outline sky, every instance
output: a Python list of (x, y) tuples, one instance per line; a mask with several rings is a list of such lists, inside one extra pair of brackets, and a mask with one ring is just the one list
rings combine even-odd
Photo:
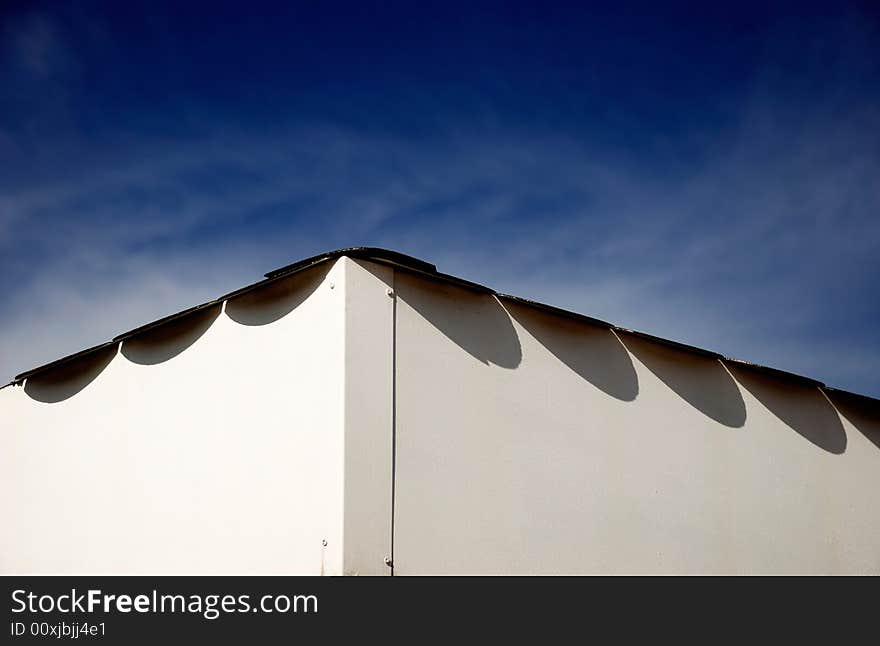
[(367, 245), (390, 248), (433, 262), (441, 271), (628, 327), (819, 379), (832, 386), (880, 397), (880, 12), (874, 3), (689, 3), (393, 3), (315, 3), (5, 2), (0, 13), (0, 380), (257, 280), (267, 271), (332, 248)]

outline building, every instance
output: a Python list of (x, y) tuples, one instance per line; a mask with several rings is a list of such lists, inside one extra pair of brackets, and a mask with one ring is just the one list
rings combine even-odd
[(0, 392), (0, 518), (0, 571), (7, 573), (282, 573), (315, 574), (536, 573), (880, 573), (880, 401), (826, 387), (814, 380), (740, 361), (508, 295), (439, 272), (428, 263), (392, 251), (361, 248), (330, 252), (272, 272), (258, 283), (116, 337), (109, 342), (22, 374)]

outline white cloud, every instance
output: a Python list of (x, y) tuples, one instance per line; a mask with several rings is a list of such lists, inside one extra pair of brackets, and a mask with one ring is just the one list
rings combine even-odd
[(38, 180), (0, 195), (0, 253), (28, 265), (17, 273), (0, 314), (0, 373), (13, 374), (254, 280), (265, 271), (328, 248), (361, 244), (388, 246), (434, 261), (442, 270), (619, 323), (876, 394), (880, 383), (865, 367), (880, 361), (880, 346), (864, 332), (828, 329), (828, 308), (839, 310), (837, 319), (864, 328), (866, 314), (839, 283), (871, 284), (860, 272), (880, 272), (880, 222), (877, 218), (880, 157), (878, 114), (854, 109), (832, 116), (820, 108), (791, 121), (767, 106), (747, 112), (738, 129), (718, 134), (702, 163), (670, 180), (663, 169), (620, 160), (614, 153), (557, 136), (494, 131), (442, 133), (429, 142), (360, 134), (328, 126), (298, 126), (255, 135), (225, 131), (177, 144), (148, 142), (102, 156), (112, 161), (68, 171), (64, 180)]

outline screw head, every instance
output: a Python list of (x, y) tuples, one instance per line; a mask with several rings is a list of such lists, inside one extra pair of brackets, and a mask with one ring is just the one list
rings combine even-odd
[(393, 567), (393, 562), (391, 558), (386, 556), (384, 559), (384, 561), (385, 565), (389, 567)]
[(387, 288), (386, 293), (389, 297), (393, 297), (395, 292), (394, 291), (391, 287)]
[(334, 289), (335, 285), (335, 283), (330, 281), (329, 286), (330, 289)]
[(326, 547), (328, 544), (327, 540), (325, 539), (321, 540), (322, 546)]

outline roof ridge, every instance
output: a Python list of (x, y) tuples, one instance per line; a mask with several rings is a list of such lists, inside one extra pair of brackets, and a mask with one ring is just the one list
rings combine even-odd
[(451, 275), (438, 272), (434, 264), (397, 251), (376, 247), (359, 246), (336, 249), (303, 259), (266, 273), (264, 279), (204, 303), (164, 317), (115, 336), (112, 340), (61, 358), (16, 375), (6, 386), (20, 383), (32, 376), (125, 340), (135, 335), (209, 307), (218, 305), (229, 299), (331, 260), (343, 257), (367, 260), (395, 266), (426, 275), (435, 279), (533, 307), (626, 334), (630, 334), (683, 351), (731, 363), (778, 378), (788, 379), (825, 390), (830, 393), (880, 403), (880, 399), (830, 387), (819, 381), (799, 374), (731, 357), (709, 350), (615, 325), (599, 319), (551, 305), (499, 292), (486, 286)]

